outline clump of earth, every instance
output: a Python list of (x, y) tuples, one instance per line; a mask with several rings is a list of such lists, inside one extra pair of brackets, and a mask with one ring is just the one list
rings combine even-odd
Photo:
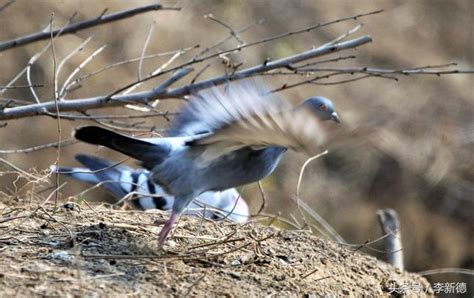
[(47, 211), (51, 206), (25, 207), (23, 203), (0, 204), (2, 215), (0, 221), (0, 249), (2, 256), (0, 260), (0, 296), (52, 295), (56, 296), (151, 295), (179, 296), (186, 295), (222, 295), (231, 296), (254, 295), (386, 295), (404, 287), (416, 285), (421, 292), (431, 293), (429, 282), (419, 275), (398, 270), (390, 265), (351, 248), (317, 237), (306, 231), (286, 231), (256, 223), (236, 224), (225, 222), (213, 222), (193, 217), (182, 217), (162, 250), (157, 247), (158, 234), (161, 227), (156, 224), (156, 220), (166, 218), (165, 213), (115, 210), (106, 207), (74, 204), (55, 212)]

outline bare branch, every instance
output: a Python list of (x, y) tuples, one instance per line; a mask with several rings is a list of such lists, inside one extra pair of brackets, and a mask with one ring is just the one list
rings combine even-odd
[(185, 53), (191, 50), (195, 49), (199, 47), (199, 44), (194, 46), (185, 48), (177, 50), (166, 52), (153, 54), (142, 57), (138, 57), (117, 62), (100, 68), (88, 74), (82, 76), (78, 78), (73, 81), (66, 87), (67, 91), (71, 90), (75, 85), (77, 85), (84, 80), (103, 72), (112, 68), (128, 64), (142, 61), (153, 58), (165, 56), (174, 55), (179, 52)]
[[(36, 146), (31, 147), (23, 149), (2, 150), (0, 150), (0, 154), (10, 154), (29, 153), (49, 148), (58, 148), (58, 143), (56, 140), (55, 142)], [(64, 147), (68, 145), (73, 144), (78, 142), (75, 138), (71, 138), (69, 139), (63, 140), (59, 145), (60, 147)]]
[(32, 85), (21, 85), (5, 86), (0, 86), (0, 89), (19, 89), (35, 87), (44, 87), (44, 84), (34, 84)]
[(253, 216), (258, 216), (263, 211), (266, 206), (266, 196), (263, 187), (260, 180), (257, 183), (262, 200), (262, 203), (259, 209), (255, 215)]
[(206, 64), (195, 76), (191, 81), (191, 84), (194, 84), (199, 77), (200, 76), (211, 66), (210, 64)]
[[(158, 68), (151, 73), (152, 76), (161, 72), (177, 59), (179, 57), (182, 55), (182, 52), (178, 52), (172, 56), (168, 61)], [(130, 94), (130, 93), (141, 85), (142, 85), (142, 82), (139, 82), (137, 83), (126, 90), (123, 94)]]
[(205, 16), (204, 17), (213, 21), (223, 26), (228, 29), (231, 36), (234, 37), (239, 44), (244, 44), (244, 41), (239, 37), (237, 32), (229, 25), (225, 22), (217, 18), (212, 14), (209, 14)]
[[(50, 37), (52, 58), (53, 74), (53, 87), (54, 97), (57, 119), (57, 145), (56, 152), (57, 154), (55, 164), (58, 168), (60, 164), (61, 149), (60, 145), (62, 141), (61, 136), (62, 128), (61, 123), (61, 119), (59, 115), (59, 110), (58, 103), (59, 99), (58, 88), (58, 80), (57, 61), (55, 48), (53, 31), (52, 31), (55, 13), (51, 13), (50, 28)], [(53, 210), (57, 210), (56, 209), (59, 199), (59, 194), (58, 190), (60, 189), (59, 184), (59, 173), (56, 173), (55, 178), (55, 184), (56, 188), (55, 193), (55, 206)]]
[(241, 45), (235, 48), (220, 52), (216, 54), (211, 54), (205, 57), (201, 58), (201, 60), (206, 60), (212, 57), (215, 57), (224, 54), (239, 51), (245, 48), (272, 41), (288, 37), (299, 34), (304, 33), (310, 32), (317, 29), (328, 26), (338, 23), (351, 20), (356, 20), (360, 18), (376, 14), (383, 12), (383, 10), (379, 10), (370, 12), (356, 15), (348, 17), (342, 18), (336, 20), (323, 23), (319, 23), (314, 25), (297, 30), (284, 33), (266, 38), (253, 42)]
[(445, 74), (470, 74), (474, 73), (474, 70), (470, 69), (466, 70), (457, 70), (459, 69), (444, 70), (439, 68), (443, 68), (456, 65), (457, 64), (453, 63), (448, 64), (435, 66), (424, 66), (411, 68), (395, 69), (383, 69), (363, 67), (347, 68), (299, 68), (297, 72), (327, 72), (331, 71), (341, 73), (346, 73), (350, 74), (359, 73), (374, 75), (395, 74), (399, 74), (408, 75), (412, 74), (423, 75), (435, 75), (439, 76)]
[(34, 98), (37, 103), (41, 103), (40, 102), (39, 98), (36, 93), (33, 86), (36, 85), (32, 83), (31, 76), (31, 68), (33, 64), (34, 64), (41, 54), (39, 53), (35, 54), (37, 55), (32, 56), (28, 62), (26, 70), (26, 76), (28, 83), (30, 87), (30, 90)]
[(87, 44), (88, 43), (92, 40), (93, 36), (90, 36), (85, 40), (76, 48), (63, 58), (61, 62), (59, 64), (57, 68), (57, 72), (56, 76), (59, 77), (59, 75), (62, 69), (66, 63), (68, 61), (76, 54), (79, 52), (81, 52)]
[[(173, 116), (179, 114), (172, 112), (148, 112), (144, 114), (132, 115), (127, 114), (121, 115), (87, 115), (65, 114), (59, 114), (60, 118), (66, 120), (99, 120), (122, 119), (140, 119), (158, 117), (163, 117), (165, 118), (169, 116)], [(0, 153), (2, 153), (1, 149)]]
[[(222, 84), (230, 80), (240, 79), (271, 70), (285, 67), (303, 61), (333, 53), (339, 51), (352, 48), (363, 45), (372, 41), (371, 36), (363, 36), (358, 38), (333, 45), (324, 48), (312, 49), (295, 55), (245, 69), (228, 76), (221, 76), (180, 87), (169, 90), (159, 87), (151, 90), (124, 95), (104, 96), (89, 98), (64, 101), (58, 103), (61, 112), (70, 111), (85, 110), (110, 106), (119, 106), (132, 103), (147, 103), (156, 99), (175, 98), (190, 94), (209, 87)], [(31, 116), (44, 115), (43, 109), (49, 111), (53, 111), (55, 107), (54, 101), (50, 101), (39, 104), (35, 104), (11, 108), (6, 108), (0, 112), (0, 120), (5, 120)]]
[[(29, 64), (24, 68), (4, 87), (0, 88), (0, 95), (1, 95), (11, 86), (27, 71), (29, 70), (30, 64)], [(38, 60), (42, 54), (43, 54), (48, 50), (51, 45), (51, 43), (49, 43), (44, 47), (30, 59), (30, 62)], [(73, 14), (69, 19), (67, 23), (61, 28), (54, 38), (55, 39), (59, 37), (62, 33), (63, 31), (72, 21), (76, 14)]]
[[(230, 33), (230, 35), (211, 46), (207, 47), (197, 54), (192, 58), (192, 61), (194, 61), (206, 53), (207, 53), (216, 48), (223, 45), (228, 41), (234, 37)], [(258, 25), (263, 24), (265, 20), (261, 19), (256, 22), (249, 25), (235, 32), (238, 34), (243, 33), (255, 26)]]
[(398, 79), (393, 77), (378, 75), (363, 75), (361, 76), (360, 76), (348, 79), (338, 80), (340, 81), (322, 82), (317, 82), (317, 80), (314, 80), (308, 83), (318, 85), (334, 85), (343, 84), (351, 82), (353, 82), (369, 78), (381, 78), (388, 79), (396, 81), (398, 81)]
[(34, 181), (43, 181), (48, 179), (48, 177), (46, 177), (43, 175), (39, 176), (41, 175), (36, 176), (18, 167), (12, 163), (7, 160), (0, 158), (0, 163), (2, 163), (6, 165), (14, 170), (19, 173), (33, 180)]
[(82, 62), (68, 77), (63, 84), (63, 86), (60, 91), (59, 94), (59, 100), (63, 100), (66, 95), (68, 90), (67, 87), (74, 76), (82, 69), (91, 61), (105, 49), (106, 45), (103, 45), (95, 51)]
[(297, 66), (291, 65), (287, 68), (290, 70), (293, 70), (302, 69), (305, 67), (313, 66), (315, 65), (333, 62), (338, 62), (344, 60), (350, 59), (354, 59), (357, 57), (354, 55), (350, 55), (348, 56), (342, 56), (334, 58), (322, 60), (317, 61), (308, 63), (303, 65)]
[(358, 25), (350, 30), (339, 36), (335, 39), (319, 47), (325, 47), (331, 45), (332, 45), (343, 40), (347, 37), (356, 32), (360, 29), (361, 29), (363, 25), (364, 24), (360, 23)]
[[(269, 91), (272, 93), (278, 92), (299, 86), (307, 84), (322, 85), (334, 85), (347, 83), (373, 77), (377, 78), (381, 78), (393, 80), (398, 81), (398, 79), (394, 77), (384, 75), (374, 74), (365, 75), (343, 80), (328, 82), (317, 82), (320, 80), (326, 79), (337, 76), (346, 75), (347, 73), (334, 72), (328, 74), (316, 76), (309, 79), (294, 83), (295, 84), (284, 84), (280, 87)], [(298, 71), (290, 73), (267, 73), (263, 75), (290, 75), (303, 74)]]
[[(128, 10), (124, 10), (119, 12), (106, 15), (101, 15), (98, 17), (69, 25), (62, 29), (53, 30), (52, 33), (55, 36), (62, 31), (62, 35), (71, 34), (81, 30), (112, 22), (126, 18), (132, 17), (136, 15), (151, 11), (162, 10), (180, 10), (180, 8), (166, 8), (159, 4), (153, 4)], [(0, 43), (0, 52), (8, 49), (42, 40), (50, 39), (50, 34), (49, 30), (46, 32), (39, 32)]]
[[(62, 60), (59, 64), (57, 70), (56, 77), (59, 79), (61, 71), (63, 67), (69, 59), (71, 59), (74, 55), (83, 50), (87, 43), (88, 43), (92, 40), (92, 36), (90, 36), (84, 41), (75, 49), (64, 58)], [(61, 95), (59, 96), (61, 99), (63, 91), (62, 89), (59, 93)], [(66, 83), (63, 84), (66, 85)], [(61, 88), (64, 89), (64, 88), (65, 87)]]
[[(295, 55), (266, 63), (262, 64), (239, 71), (231, 75), (218, 77), (179, 88), (173, 89), (168, 91), (166, 96), (175, 97), (191, 94), (200, 90), (208, 88), (214, 85), (219, 85), (231, 80), (241, 79), (260, 73), (279, 68), (287, 67), (289, 65), (303, 61), (330, 54), (339, 51), (357, 47), (371, 42), (372, 38), (367, 35), (358, 38), (343, 42), (323, 48), (312, 49)], [(0, 120), (1, 118), (1, 112), (0, 114)]]
[(0, 6), (0, 12), (4, 10), (16, 1), (14, 0), (8, 0), (7, 2)]
[[(336, 20), (318, 24), (307, 27), (297, 30), (284, 33), (259, 40), (254, 42), (243, 44), (231, 49), (222, 51), (202, 57), (199, 55), (195, 56), (191, 61), (185, 63), (177, 67), (169, 69), (165, 71), (151, 75), (139, 81), (135, 82), (123, 87), (113, 94), (114, 95), (119, 93), (138, 83), (141, 83), (170, 72), (172, 72), (182, 67), (188, 66), (208, 60), (216, 57), (220, 57), (226, 54), (240, 51), (243, 49), (261, 44), (296, 35), (309, 32), (324, 27), (338, 23), (351, 20), (356, 20), (359, 18), (368, 16), (376, 14), (383, 12), (383, 10), (378, 10), (371, 12), (355, 15), (349, 17), (341, 18)], [(206, 49), (202, 52), (205, 52), (209, 49)]]
[(141, 80), (142, 78), (142, 73), (143, 57), (145, 56), (146, 50), (151, 39), (152, 33), (153, 35), (154, 28), (156, 24), (157, 23), (153, 22), (146, 37), (145, 41), (140, 58), (138, 68), (138, 80)]

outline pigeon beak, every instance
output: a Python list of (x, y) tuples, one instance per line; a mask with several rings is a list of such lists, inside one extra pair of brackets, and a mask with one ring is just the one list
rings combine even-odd
[(334, 111), (331, 115), (331, 118), (330, 119), (335, 122), (338, 123), (340, 123), (340, 120), (338, 114), (335, 112)]

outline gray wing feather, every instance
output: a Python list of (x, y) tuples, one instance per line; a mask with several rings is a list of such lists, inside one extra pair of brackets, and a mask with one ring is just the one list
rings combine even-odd
[(249, 146), (255, 147), (276, 146), (291, 148), (296, 151), (301, 151), (313, 155), (319, 152), (319, 146), (326, 140), (326, 134), (320, 121), (310, 112), (304, 109), (297, 109), (292, 111), (270, 112), (263, 114), (257, 114), (237, 120), (222, 128), (217, 130), (212, 134), (194, 142), (199, 145), (209, 145), (204, 154), (204, 159), (215, 158), (216, 151), (213, 147), (219, 148), (221, 155), (233, 150), (244, 147)]
[(259, 148), (272, 145), (285, 147), (313, 154), (317, 153), (325, 137), (320, 121), (316, 116), (305, 108), (294, 109), (291, 105), (276, 95), (271, 94), (263, 82), (253, 79), (233, 83), (227, 85), (225, 89), (212, 88), (192, 98), (171, 128), (171, 133), (186, 135), (195, 133), (199, 130), (211, 132), (196, 140), (191, 144), (207, 146), (199, 161), (201, 166), (206, 166), (215, 159), (219, 157), (244, 147), (250, 146), (254, 148)]
[(274, 111), (279, 111), (291, 109), (290, 105), (279, 97), (273, 94), (270, 94), (269, 89), (262, 81), (254, 79), (248, 79), (241, 81), (235, 81), (227, 85), (221, 89), (214, 87), (201, 92), (197, 95), (192, 96), (190, 100), (174, 120), (167, 133), (168, 136), (184, 136), (212, 132), (229, 124), (239, 119), (245, 118), (251, 115)]

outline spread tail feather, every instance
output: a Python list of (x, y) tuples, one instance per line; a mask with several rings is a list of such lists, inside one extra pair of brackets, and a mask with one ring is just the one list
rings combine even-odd
[(111, 162), (107, 160), (97, 157), (89, 155), (83, 154), (78, 154), (75, 158), (82, 164), (90, 170), (97, 177), (99, 181), (120, 181), (123, 173), (127, 172), (132, 172), (135, 170), (127, 166)]
[(86, 168), (68, 167), (62, 166), (58, 167), (55, 165), (50, 166), (50, 168), (53, 173), (57, 173), (71, 177), (77, 180), (93, 184), (99, 183), (100, 181), (94, 174), (90, 172), (90, 170)]
[(138, 139), (124, 135), (96, 126), (84, 126), (75, 131), (75, 138), (84, 142), (97, 145), (101, 145), (120, 152), (138, 160), (142, 161), (144, 166), (149, 169), (158, 164), (159, 164), (168, 153), (169, 149), (164, 145), (153, 144), (144, 140)]

